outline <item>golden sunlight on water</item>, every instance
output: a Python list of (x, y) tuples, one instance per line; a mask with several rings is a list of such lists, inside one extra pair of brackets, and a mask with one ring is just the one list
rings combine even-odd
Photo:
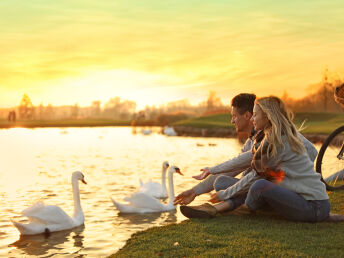
[[(19, 129), (0, 130), (0, 139), (1, 143), (0, 153), (2, 160), (0, 171), (0, 256), (7, 257), (39, 256), (74, 257), (78, 255), (104, 257), (117, 251), (133, 233), (150, 227), (180, 222), (185, 219), (178, 211), (140, 215), (120, 215), (110, 200), (111, 195), (120, 201), (139, 186), (139, 178), (145, 181), (151, 178), (160, 182), (162, 161), (168, 160), (172, 164), (179, 166), (185, 177), (175, 174), (175, 192), (179, 193), (197, 183), (191, 176), (199, 173), (200, 168), (219, 163), (237, 154), (242, 146), (234, 139), (177, 137), (168, 137), (155, 132), (150, 135), (133, 134), (130, 128), (104, 127), (106, 128), (79, 128)], [(52, 233), (49, 237), (41, 235), (21, 237), (10, 221), (10, 217), (20, 220), (20, 212), (38, 200), (59, 206), (69, 214), (73, 213), (72, 187), (70, 181), (72, 172), (77, 170), (83, 171), (88, 185), (80, 184), (81, 203), (85, 216), (85, 225), (72, 230)], [(201, 203), (208, 199), (208, 194), (197, 198), (195, 203)]]
[[(21, 128), (5, 130), (0, 130), (0, 139), (1, 143), (0, 154), (2, 159), (0, 171), (0, 257), (46, 257), (50, 256), (63, 257), (87, 256), (92, 257), (105, 257), (117, 251), (133, 233), (155, 226), (177, 223), (185, 219), (178, 210), (172, 212), (145, 214), (119, 214), (112, 203), (110, 196), (121, 202), (125, 196), (137, 189), (140, 177), (144, 182), (150, 179), (160, 182), (162, 162), (168, 160), (171, 164), (179, 166), (185, 177), (174, 175), (175, 192), (178, 193), (193, 186), (198, 182), (190, 177), (199, 173), (200, 168), (217, 164), (234, 156), (240, 151), (241, 146), (236, 139), (179, 137), (168, 137), (158, 133), (159, 128), (154, 128), (151, 135), (133, 134), (131, 128), (105, 127), (103, 128), (73, 128), (25, 129)], [(43, 235), (21, 237), (10, 221), (10, 217), (21, 221), (20, 212), (25, 208), (38, 201), (59, 206), (72, 216), (74, 206), (72, 197), (71, 174), (77, 170), (83, 171), (88, 185), (80, 184), (81, 201), (85, 217), (85, 225), (71, 230), (52, 233), (48, 238)], [(204, 195), (196, 199), (195, 204), (204, 203), (210, 195)]]

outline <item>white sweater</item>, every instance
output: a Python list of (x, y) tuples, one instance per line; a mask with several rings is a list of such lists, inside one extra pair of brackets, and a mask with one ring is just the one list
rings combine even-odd
[[(301, 137), (303, 141), (307, 151), (301, 154), (294, 152), (291, 148), (285, 136), (282, 137), (283, 147), (277, 149), (277, 156), (273, 158), (273, 163), (277, 164), (278, 163), (282, 171), (284, 171), (285, 175), (284, 179), (279, 184), (280, 186), (299, 194), (307, 200), (324, 200), (328, 199), (326, 188), (323, 182), (321, 182), (321, 175), (315, 172), (313, 163), (316, 156), (313, 150), (314, 146), (307, 140), (303, 136)], [(234, 197), (238, 194), (243, 192), (247, 192), (249, 188), (257, 179), (262, 178), (253, 170), (233, 185), (225, 190), (218, 191), (219, 199), (224, 200)], [(250, 167), (251, 162), (248, 158), (248, 154), (244, 153), (240, 155), (245, 154), (245, 159), (241, 159), (244, 164), (241, 164), (241, 168), (245, 166)]]

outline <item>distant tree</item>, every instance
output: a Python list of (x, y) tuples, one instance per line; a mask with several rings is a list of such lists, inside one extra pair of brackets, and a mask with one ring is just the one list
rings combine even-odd
[(216, 96), (216, 92), (214, 91), (210, 91), (208, 97), (207, 102), (206, 100), (207, 111), (210, 111), (223, 106), (221, 99), (221, 98)]
[(75, 119), (78, 117), (79, 111), (79, 107), (77, 103), (75, 103), (75, 105), (71, 107), (71, 116), (74, 120)]
[[(332, 86), (330, 82), (329, 81), (329, 73), (328, 68), (326, 68), (323, 74), (322, 84), (322, 88), (323, 94), (322, 93), (323, 101), (323, 108), (325, 112), (328, 110), (328, 103), (330, 99), (329, 93), (333, 91), (333, 88), (331, 91), (331, 86)], [(333, 98), (333, 94), (331, 97)]]
[(153, 105), (154, 106), (146, 106), (145, 109), (137, 113), (136, 116), (137, 117), (139, 118), (141, 113), (143, 113), (144, 114), (146, 119), (153, 120), (155, 120), (162, 111), (161, 109)]
[(183, 100), (178, 100), (170, 102), (167, 103), (165, 112), (169, 112), (184, 111), (190, 109), (190, 104), (188, 99), (181, 99)]
[(24, 94), (20, 103), (19, 108), (19, 115), (21, 119), (32, 119), (34, 114), (34, 107), (32, 103), (30, 98), (29, 98), (27, 94)]
[(145, 111), (141, 110), (141, 112), (140, 110), (136, 116), (136, 119), (139, 121), (145, 120), (146, 119), (146, 115)]
[(105, 104), (104, 111), (104, 115), (111, 118), (118, 119), (131, 119), (133, 114), (135, 113), (136, 107), (136, 102), (127, 100), (123, 100), (119, 97), (115, 97), (111, 99)]
[(323, 76), (321, 82), (314, 84), (310, 85), (308, 93), (305, 97), (298, 99), (294, 99), (288, 96), (288, 95), (285, 91), (282, 98), (289, 107), (295, 112), (342, 112), (341, 108), (334, 100), (333, 94), (334, 94), (335, 87), (343, 83), (343, 81), (340, 76), (336, 73), (330, 73), (327, 67), (324, 71)]
[(55, 114), (54, 107), (53, 108), (52, 104), (48, 104), (48, 105), (45, 109), (44, 113), (44, 117), (48, 119), (53, 119), (55, 118)]
[(99, 117), (101, 113), (101, 102), (99, 101), (93, 101), (91, 107), (91, 112), (93, 117)]
[(41, 102), (38, 108), (38, 119), (40, 119), (40, 120), (44, 118), (44, 113), (45, 109), (43, 104)]

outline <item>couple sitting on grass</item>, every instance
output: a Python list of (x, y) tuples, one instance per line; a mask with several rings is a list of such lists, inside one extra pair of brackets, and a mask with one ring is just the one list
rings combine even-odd
[[(313, 163), (318, 153), (312, 144), (298, 132), (292, 121), (292, 113), (288, 111), (284, 104), (279, 98), (271, 96), (257, 99), (254, 94), (240, 94), (232, 99), (232, 122), (235, 126), (237, 132), (245, 132), (251, 135), (243, 146), (242, 151), (238, 156), (214, 167), (206, 167), (201, 169), (202, 173), (193, 178), (203, 181), (191, 189), (183, 192), (175, 198), (174, 204), (181, 204), (180, 209), (183, 215), (189, 218), (211, 218), (219, 213), (233, 210), (242, 205), (253, 211), (269, 207), (287, 219), (296, 221), (313, 222), (318, 222), (327, 220), (342, 221), (344, 216), (340, 215), (330, 215), (330, 207), (329, 198), (324, 184), (321, 180), (321, 175), (315, 172)], [(215, 205), (207, 203), (198, 206), (186, 206), (194, 200), (196, 196), (214, 190), (209, 201)], [(241, 179), (234, 178), (243, 171)]]

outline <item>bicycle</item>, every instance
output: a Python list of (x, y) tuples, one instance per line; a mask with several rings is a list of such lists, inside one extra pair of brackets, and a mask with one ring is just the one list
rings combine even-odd
[[(316, 171), (322, 175), (322, 181), (326, 184), (326, 189), (331, 191), (336, 190), (343, 190), (344, 188), (344, 126), (340, 126), (340, 127), (334, 130), (326, 139), (322, 145), (318, 154), (316, 161)], [(344, 108), (344, 83), (336, 88), (334, 95), (335, 100)], [(325, 175), (331, 175), (325, 178), (324, 177)]]

